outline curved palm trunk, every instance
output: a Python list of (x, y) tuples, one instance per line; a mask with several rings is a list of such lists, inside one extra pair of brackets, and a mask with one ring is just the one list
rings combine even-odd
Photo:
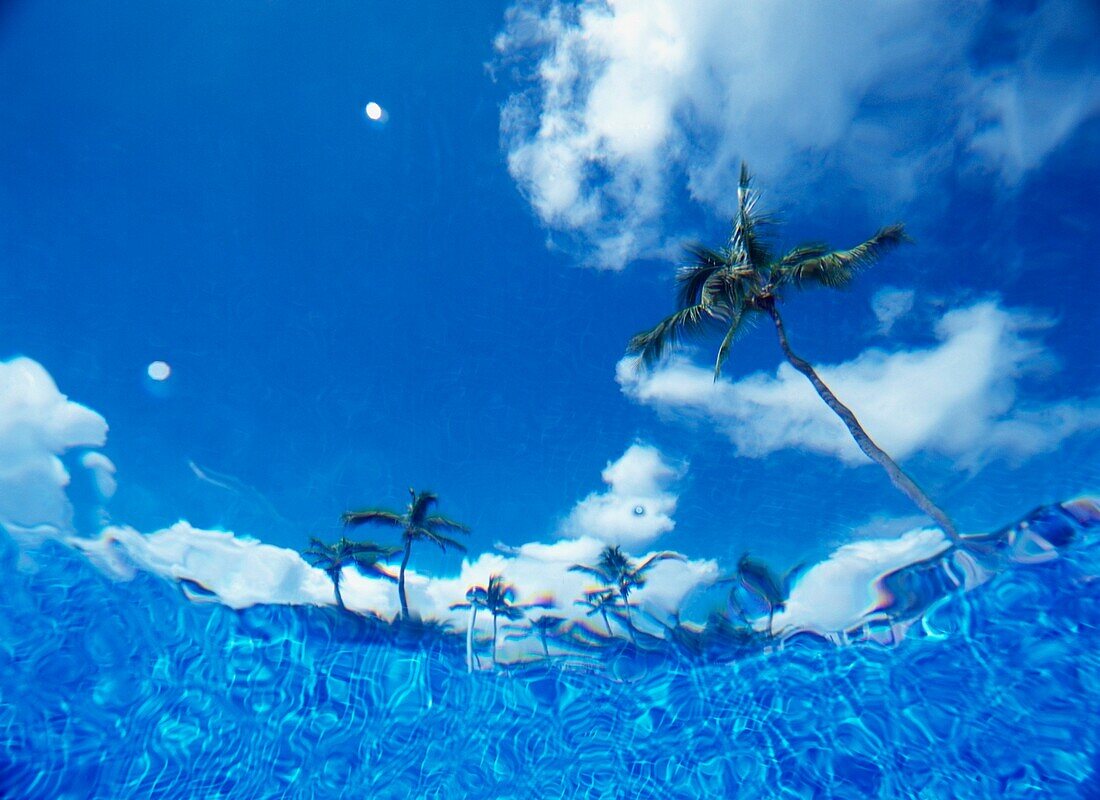
[(549, 658), (549, 653), (547, 639), (547, 633), (545, 629), (540, 630), (540, 637), (545, 657)]
[(495, 613), (493, 615), (493, 629), (492, 652), (492, 662), (495, 668), (497, 664), (497, 631), (498, 619)]
[(471, 604), (471, 611), (469, 617), (466, 645), (467, 662), (468, 672), (473, 672), (473, 637), (476, 620), (477, 610), (477, 606)]
[(609, 636), (613, 636), (613, 633), (610, 624), (607, 612), (601, 609), (601, 614), (605, 623), (607, 630)]
[(874, 442), (864, 430), (851, 410), (840, 401), (820, 378), (810, 363), (796, 355), (790, 347), (778, 310), (772, 305), (767, 310), (775, 325), (780, 345), (788, 362), (808, 379), (821, 398), (842, 421), (863, 453), (887, 472), (893, 484), (939, 525), (953, 543), (958, 544), (960, 540), (957, 530), (950, 519), (901, 468), (893, 459)]
[(408, 620), (410, 615), (407, 600), (405, 586), (405, 574), (411, 553), (411, 540), (406, 539), (404, 543), (405, 546), (403, 558), (400, 566), (398, 586), (402, 620)]

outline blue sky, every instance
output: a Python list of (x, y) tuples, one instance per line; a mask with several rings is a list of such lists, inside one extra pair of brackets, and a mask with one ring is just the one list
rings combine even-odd
[[(784, 563), (905, 520), (913, 511), (873, 467), (856, 465), (775, 377), (781, 356), (768, 330), (753, 330), (730, 358), (728, 386), (693, 410), (676, 394), (696, 377), (685, 362), (657, 389), (616, 372), (627, 339), (671, 310), (674, 250), (693, 236), (722, 241), (739, 159), (754, 165), (767, 203), (783, 212), (785, 243), (816, 237), (851, 245), (884, 223), (905, 219), (915, 240), (843, 293), (807, 293), (786, 305), (794, 348), (821, 365), (849, 362), (847, 381), (898, 399), (887, 421), (916, 477), (969, 529), (1000, 525), (1033, 506), (1097, 487), (1097, 378), (1091, 238), (1100, 205), (1100, 26), (1095, 9), (1083, 3), (975, 3), (949, 13), (933, 2), (800, 13), (794, 6), (702, 3), (686, 18), (670, 2), (633, 2), (608, 7), (493, 4), (332, 4), (116, 3), (109, 10), (15, 1), (0, 16), (0, 357), (24, 354), (45, 365), (63, 392), (107, 417), (120, 488), (108, 507), (112, 518), (149, 531), (182, 518), (300, 547), (308, 534), (333, 535), (345, 507), (403, 504), (408, 485), (439, 491), (446, 512), (473, 525), (472, 550), (553, 538), (581, 500), (605, 488), (600, 472), (638, 440), (656, 448), (675, 474), (653, 485), (675, 499), (675, 527), (660, 544), (729, 564), (745, 547)], [(975, 379), (937, 423), (906, 433), (907, 407), (943, 404), (929, 374), (954, 387)], [(156, 358), (172, 365), (171, 379), (154, 387), (144, 370)], [(903, 363), (913, 367), (888, 386), (862, 380)], [(458, 559), (423, 553), (424, 568), (453, 569)], [(362, 109), (376, 100), (387, 116), (372, 123)], [(747, 406), (753, 385), (772, 399)]]

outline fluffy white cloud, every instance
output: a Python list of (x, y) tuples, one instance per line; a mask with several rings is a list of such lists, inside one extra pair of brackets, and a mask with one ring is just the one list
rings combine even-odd
[(265, 544), (250, 538), (239, 538), (228, 532), (198, 529), (183, 521), (165, 529), (147, 535), (126, 527), (108, 527), (95, 539), (71, 537), (65, 541), (83, 552), (98, 565), (120, 578), (129, 578), (137, 568), (176, 580), (194, 581), (217, 596), (220, 601), (234, 608), (242, 608), (261, 603), (323, 604), (334, 602), (331, 583), (325, 573), (308, 565), (296, 551)]
[(73, 511), (65, 490), (71, 479), (59, 456), (74, 448), (102, 446), (107, 435), (107, 423), (99, 414), (67, 398), (42, 366), (31, 359), (20, 357), (0, 363), (0, 524), (11, 529), (31, 529), (43, 527), (65, 530), (71, 526)]
[[(1100, 405), (1096, 400), (1043, 403), (1017, 402), (1019, 379), (1052, 361), (1041, 343), (1027, 334), (1050, 324), (1025, 312), (1005, 309), (992, 300), (946, 313), (934, 329), (940, 343), (930, 348), (890, 351), (869, 348), (850, 362), (821, 366), (818, 374), (853, 411), (876, 441), (897, 459), (921, 450), (949, 456), (965, 468), (976, 469), (995, 457), (1017, 462), (1052, 449), (1073, 433), (1100, 425)], [(757, 458), (783, 448), (801, 448), (836, 457), (850, 464), (867, 463), (841, 422), (832, 414), (801, 375), (784, 362), (773, 377), (759, 372), (735, 382), (725, 379), (713, 383), (710, 367), (699, 367), (681, 356), (650, 373), (639, 372), (631, 360), (620, 361), (616, 375), (626, 395), (666, 412), (678, 412), (708, 418), (727, 434), (740, 454)]]
[(769, 186), (799, 197), (819, 196), (832, 184), (853, 185), (887, 210), (904, 203), (935, 174), (968, 155), (1012, 182), (1039, 163), (1096, 110), (1100, 60), (1086, 50), (1096, 13), (1085, 1), (1049, 0), (996, 35), (1016, 44), (1022, 55), (1009, 64), (974, 62), (975, 41), (989, 34), (989, 19), (1009, 16), (988, 2), (958, 4), (944, 0), (826, 2), (698, 0), (588, 0), (575, 4), (555, 1), (514, 5), (496, 42), (502, 64), (518, 64), (530, 84), (509, 99), (500, 121), (511, 173), (542, 220), (551, 228), (577, 234), (590, 246), (593, 264), (618, 269), (634, 257), (666, 251), (675, 199), (687, 193), (706, 208), (728, 213), (738, 162), (746, 158)]
[(824, 634), (848, 631), (861, 625), (867, 616), (879, 608), (883, 600), (879, 588), (881, 578), (887, 574), (908, 565), (924, 561), (946, 551), (948, 544), (938, 529), (917, 529), (909, 532), (896, 539), (867, 540), (843, 545), (832, 553), (829, 558), (811, 567), (795, 585), (784, 610), (775, 614), (773, 629), (809, 630)]
[(611, 544), (631, 547), (646, 544), (674, 528), (675, 524), (671, 516), (676, 507), (677, 495), (669, 491), (669, 486), (683, 475), (684, 467), (667, 462), (656, 447), (634, 443), (615, 463), (609, 463), (601, 475), (609, 489), (601, 493), (592, 493), (578, 503), (560, 527), (563, 536), (591, 536)]

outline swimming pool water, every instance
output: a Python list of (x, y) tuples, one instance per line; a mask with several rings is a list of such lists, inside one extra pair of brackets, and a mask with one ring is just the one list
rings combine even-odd
[(772, 651), (723, 657), (719, 645), (691, 651), (670, 645), (641, 650), (621, 641), (585, 669), (544, 661), (467, 674), (461, 636), (398, 628), (330, 609), (263, 605), (237, 612), (216, 603), (190, 603), (178, 585), (145, 573), (126, 583), (106, 578), (75, 550), (50, 540), (28, 549), (0, 533), (0, 796), (7, 798), (352, 798), (373, 797), (630, 798), (764, 797), (1065, 798), (1100, 795), (1100, 556), (1094, 515), (1055, 508), (1038, 511), (1030, 524), (1062, 547), (1056, 560), (1008, 566), (971, 592), (950, 592), (932, 602), (904, 639), (891, 647), (863, 641), (845, 647), (804, 635)]

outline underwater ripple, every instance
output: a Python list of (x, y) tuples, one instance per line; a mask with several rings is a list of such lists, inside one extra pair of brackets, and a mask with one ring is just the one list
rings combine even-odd
[(502, 798), (893, 797), (1100, 797), (1100, 547), (1091, 521), (1047, 508), (1027, 524), (1064, 548), (1058, 560), (1010, 567), (969, 593), (948, 593), (926, 605), (916, 631), (891, 648), (865, 643), (843, 648), (812, 637), (797, 637), (782, 649), (715, 663), (669, 650), (644, 653), (624, 644), (603, 654), (603, 672), (535, 663), (491, 673), (466, 674), (461, 637), (399, 635), (367, 620), (321, 608), (262, 606), (241, 611), (186, 600), (178, 586), (146, 574), (121, 584), (104, 577), (76, 552), (51, 541), (26, 554), (0, 533), (0, 567), (6, 579), (0, 606), (0, 797), (30, 800), (135, 797), (187, 798), (498, 797)]

